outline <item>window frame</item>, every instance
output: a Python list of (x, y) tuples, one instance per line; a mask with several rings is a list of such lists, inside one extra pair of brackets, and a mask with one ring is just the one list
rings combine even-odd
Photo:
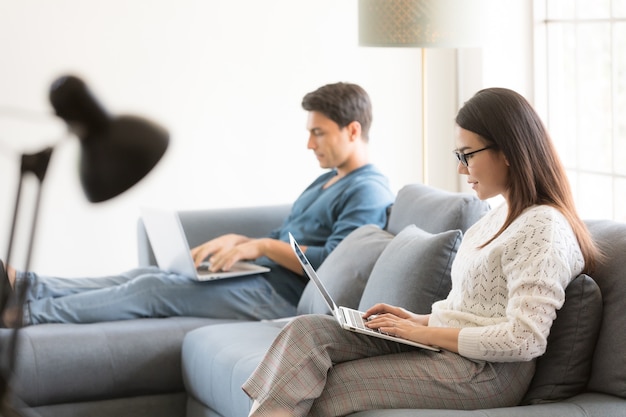
[[(620, 1), (623, 12), (624, 0), (605, 0), (609, 13), (606, 17), (579, 17), (575, 8), (572, 16), (555, 18), (549, 15), (549, 6), (564, 0), (534, 0), (534, 67), (535, 107), (545, 122), (566, 168), (578, 208), (583, 218), (607, 218), (626, 222), (626, 121), (620, 120), (619, 115), (626, 102), (626, 75), (618, 80), (618, 74), (626, 74), (626, 59), (618, 57), (620, 50), (616, 45), (617, 30), (622, 30), (626, 34), (626, 16), (615, 15), (613, 5)], [(581, 56), (579, 45), (581, 28), (587, 29), (608, 24), (609, 36), (608, 54), (609, 80), (601, 79), (609, 84), (608, 90), (610, 97), (608, 106), (610, 110), (607, 137), (600, 132), (598, 137), (606, 143), (600, 144), (600, 155), (610, 162), (597, 164), (595, 157), (590, 165), (588, 153), (580, 150), (593, 149), (593, 144), (586, 142), (580, 120), (588, 113), (588, 104), (581, 97), (584, 87), (578, 73)], [(571, 70), (574, 74), (573, 90), (558, 96), (557, 87), (549, 81), (555, 79), (553, 64), (559, 52), (563, 56), (572, 51), (559, 50), (551, 41), (555, 38), (554, 34), (559, 27), (569, 29), (573, 35), (574, 56), (568, 56), (576, 64)], [(573, 96), (576, 103), (572, 106), (574, 114), (567, 118), (562, 114), (568, 111), (555, 110), (555, 104), (564, 103), (565, 94)], [(568, 7), (574, 3), (579, 6), (589, 1), (597, 4), (597, 0), (569, 0)], [(576, 123), (573, 128), (568, 125), (570, 135), (566, 135), (563, 124)], [(567, 148), (565, 144), (563, 137), (567, 137)], [(601, 184), (606, 184), (602, 192)], [(606, 150), (601, 149), (607, 143)]]

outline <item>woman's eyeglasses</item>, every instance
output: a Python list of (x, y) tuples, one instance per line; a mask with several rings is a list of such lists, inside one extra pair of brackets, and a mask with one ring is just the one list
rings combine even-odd
[(453, 151), (458, 161), (462, 163), (465, 167), (468, 167), (468, 157), (470, 157), (475, 154), (482, 151), (493, 148), (495, 146), (489, 146), (467, 153), (462, 153), (458, 151)]

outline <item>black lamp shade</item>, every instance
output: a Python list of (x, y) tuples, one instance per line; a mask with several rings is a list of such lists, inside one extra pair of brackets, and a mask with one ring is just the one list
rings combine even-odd
[(169, 135), (162, 127), (142, 118), (131, 116), (110, 117), (91, 94), (82, 80), (73, 76), (66, 76), (58, 79), (51, 85), (50, 100), (58, 116), (64, 119), (70, 128), (81, 139), (80, 177), (85, 195), (90, 202), (100, 202), (115, 197), (130, 188), (150, 172), (166, 151), (169, 141)]
[(140, 118), (128, 116), (121, 116), (111, 121), (106, 131), (91, 134), (82, 139), (81, 143), (80, 178), (84, 192), (88, 200), (92, 202), (101, 202), (114, 197), (130, 188), (142, 179), (158, 162), (166, 150), (168, 143), (168, 135), (164, 130), (148, 121)]

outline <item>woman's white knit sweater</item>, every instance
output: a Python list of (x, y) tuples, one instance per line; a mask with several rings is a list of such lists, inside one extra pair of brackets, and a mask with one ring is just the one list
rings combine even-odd
[(428, 325), (462, 328), (459, 337), (459, 353), (468, 358), (495, 362), (528, 361), (543, 354), (551, 325), (563, 303), (565, 287), (583, 270), (584, 262), (577, 240), (567, 220), (558, 210), (548, 206), (535, 206), (526, 210), (496, 239), (484, 248), (478, 248), (495, 235), (505, 221), (508, 208), (503, 204), (487, 214), (466, 232), (452, 267), (452, 290), (447, 298), (434, 304)]

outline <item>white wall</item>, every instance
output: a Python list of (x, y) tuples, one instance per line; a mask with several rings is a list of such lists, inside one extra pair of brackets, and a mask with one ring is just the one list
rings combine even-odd
[[(0, 0), (0, 183), (4, 197), (0, 203), (0, 257), (4, 259), (17, 177), (19, 153), (35, 151), (64, 137), (64, 127), (56, 118), (36, 116), (51, 112), (46, 95), (51, 82), (61, 74), (72, 73), (82, 77), (110, 112), (137, 114), (151, 118), (169, 128), (172, 144), (164, 159), (147, 178), (131, 190), (111, 201), (91, 206), (83, 196), (76, 173), (78, 140), (66, 139), (56, 148), (46, 179), (32, 269), (45, 273), (71, 275), (114, 273), (136, 265), (135, 225), (139, 206), (146, 205), (188, 209), (290, 202), (321, 171), (306, 147), (305, 112), (299, 107), (302, 95), (328, 82), (347, 81), (359, 83), (370, 93), (375, 108), (371, 144), (372, 159), (389, 177), (395, 191), (405, 184), (421, 181), (420, 50), (357, 47), (357, 0), (89, 0)], [(483, 78), (476, 86), (493, 80), (507, 87), (526, 83), (525, 68), (516, 65), (527, 57), (529, 40), (522, 34), (510, 31), (498, 35), (498, 44), (484, 47), (479, 72)], [(459, 96), (455, 88), (441, 99), (452, 114), (436, 116), (430, 124), (451, 126)], [(530, 0), (510, 0), (514, 7), (500, 7), (500, 20), (517, 23)], [(446, 161), (433, 161), (432, 166), (448, 165), (453, 142), (443, 143), (433, 157), (445, 154)], [(444, 184), (455, 183), (454, 163), (448, 172)]]
[[(482, 0), (484, 9), (481, 27), (475, 29), (482, 32), (483, 46), (478, 48), (427, 50), (428, 115), (429, 167), (429, 181), (431, 185), (446, 189), (453, 189), (470, 192), (465, 177), (449, 174), (456, 171), (456, 162), (451, 156), (451, 151), (454, 147), (454, 118), (459, 107), (480, 89), (490, 87), (504, 87), (514, 89), (533, 102), (533, 0)], [(456, 64), (456, 71), (449, 70)]]

